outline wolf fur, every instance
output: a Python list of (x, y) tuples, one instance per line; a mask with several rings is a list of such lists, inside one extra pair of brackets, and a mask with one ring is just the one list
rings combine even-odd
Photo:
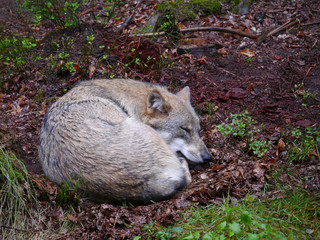
[(40, 135), (39, 157), (45, 174), (50, 180), (58, 184), (68, 183), (74, 185), (79, 181), (78, 188), (92, 199), (105, 202), (122, 201), (144, 202), (161, 200), (169, 198), (182, 189), (191, 179), (187, 161), (191, 163), (200, 163), (211, 159), (211, 156), (199, 135), (200, 127), (199, 120), (190, 103), (190, 92), (188, 86), (176, 94), (169, 93), (166, 88), (133, 80), (117, 79), (111, 80), (106, 79), (81, 82), (51, 106), (44, 119)]

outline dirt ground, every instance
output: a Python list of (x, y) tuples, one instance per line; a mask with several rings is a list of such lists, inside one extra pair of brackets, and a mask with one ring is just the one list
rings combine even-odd
[[(181, 22), (184, 27), (199, 25), (212, 25), (246, 30), (255, 29), (275, 28), (285, 23), (288, 18), (298, 18), (300, 23), (267, 39), (259, 45), (256, 40), (232, 34), (213, 32), (197, 32), (183, 35), (183, 39), (205, 39), (203, 44), (196, 43), (194, 47), (214, 46), (214, 52), (196, 54), (190, 53), (178, 55), (176, 44), (164, 37), (152, 40), (129, 37), (125, 34), (117, 37), (117, 44), (111, 56), (119, 61), (125, 61), (121, 46), (131, 45), (138, 48), (143, 56), (153, 56), (166, 55), (174, 63), (173, 67), (164, 67), (161, 71), (140, 69), (135, 65), (125, 75), (139, 80), (159, 83), (168, 86), (170, 90), (177, 91), (184, 86), (189, 86), (191, 90), (193, 105), (201, 115), (204, 139), (215, 161), (206, 166), (197, 166), (192, 170), (193, 182), (178, 196), (173, 199), (148, 206), (122, 207), (106, 204), (99, 205), (85, 200), (82, 203), (82, 211), (76, 216), (79, 221), (84, 220), (88, 223), (71, 233), (67, 233), (61, 238), (76, 237), (95, 239), (104, 236), (120, 239), (125, 239), (141, 233), (142, 224), (155, 221), (165, 226), (172, 224), (179, 217), (177, 213), (182, 211), (192, 204), (203, 205), (220, 200), (229, 193), (234, 197), (243, 197), (249, 192), (256, 197), (265, 196), (263, 189), (265, 183), (269, 181), (268, 171), (286, 160), (286, 151), (277, 151), (277, 144), (292, 127), (299, 126), (303, 128), (310, 126), (319, 127), (320, 117), (320, 35), (319, 27), (320, 5), (319, 0), (303, 1), (256, 1), (251, 7), (249, 15), (239, 16), (228, 12), (218, 16), (201, 17), (194, 20)], [(38, 136), (44, 114), (56, 97), (61, 95), (75, 83), (89, 78), (90, 70), (84, 73), (66, 74), (56, 72), (45, 80), (39, 66), (31, 69), (26, 66), (26, 71), (22, 74), (13, 74), (5, 79), (6, 83), (2, 88), (0, 103), (1, 112), (0, 123), (1, 143), (5, 148), (14, 151), (41, 185), (44, 181), (37, 154)], [(215, 125), (221, 124), (230, 113), (237, 113), (247, 109), (259, 124), (263, 123), (265, 127), (265, 134), (263, 138), (273, 143), (273, 149), (262, 158), (258, 158), (244, 148), (241, 141), (228, 141), (216, 130)], [(76, 49), (83, 47), (82, 34), (87, 33), (95, 33), (95, 46), (112, 43), (114, 35), (109, 28), (102, 28), (89, 22), (80, 29), (65, 33), (71, 37), (80, 41), (75, 41)], [(23, 27), (14, 11), (15, 5), (9, 1), (0, 1), (0, 21), (5, 33), (17, 32)], [(44, 51), (49, 49), (54, 36), (42, 38), (39, 48)], [(319, 191), (319, 182), (315, 181), (307, 185), (311, 191)], [(250, 59), (241, 52), (245, 48), (255, 53), (254, 57)], [(143, 24), (136, 19), (129, 27), (128, 32)], [(210, 116), (206, 103), (217, 107), (216, 111)], [(311, 162), (299, 164), (298, 169), (305, 169), (316, 162)], [(101, 71), (96, 70), (90, 78), (103, 78)], [(265, 16), (263, 22), (255, 21), (257, 13)], [(311, 94), (307, 99), (302, 98), (307, 91)], [(151, 9), (152, 5), (144, 4), (145, 9)], [(41, 98), (48, 99), (39, 103)], [(306, 175), (312, 173), (304, 171)], [(39, 90), (43, 93), (40, 97)]]

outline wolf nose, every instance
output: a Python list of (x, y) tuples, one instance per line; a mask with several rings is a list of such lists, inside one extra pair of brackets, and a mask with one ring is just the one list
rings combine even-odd
[(202, 153), (201, 155), (202, 159), (204, 162), (208, 162), (213, 160), (211, 154), (210, 153), (206, 151), (207, 152)]

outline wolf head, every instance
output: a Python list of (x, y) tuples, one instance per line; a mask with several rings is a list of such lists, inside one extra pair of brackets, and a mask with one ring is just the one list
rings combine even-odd
[(161, 89), (154, 89), (149, 95), (147, 101), (147, 111), (148, 119), (147, 124), (154, 128), (165, 141), (174, 153), (179, 157), (184, 157), (189, 163), (194, 164), (212, 160), (212, 158), (206, 146), (199, 136), (200, 128), (200, 121), (191, 105), (190, 98), (190, 92), (189, 87), (186, 87), (176, 94), (172, 94), (166, 91), (161, 91)]

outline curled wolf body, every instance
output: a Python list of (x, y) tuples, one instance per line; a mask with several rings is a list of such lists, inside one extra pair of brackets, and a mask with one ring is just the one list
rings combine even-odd
[(169, 198), (182, 189), (191, 179), (187, 161), (193, 163), (198, 163), (212, 159), (205, 145), (199, 136), (200, 127), (199, 120), (190, 103), (190, 88), (186, 87), (176, 94), (172, 94), (163, 87), (132, 80), (118, 79), (99, 80), (86, 81), (79, 84), (54, 103), (48, 111), (44, 119), (40, 135), (39, 157), (45, 174), (51, 181), (59, 184), (68, 183), (74, 185), (80, 180), (77, 188), (92, 199), (104, 202), (123, 201), (143, 202), (163, 200)]

